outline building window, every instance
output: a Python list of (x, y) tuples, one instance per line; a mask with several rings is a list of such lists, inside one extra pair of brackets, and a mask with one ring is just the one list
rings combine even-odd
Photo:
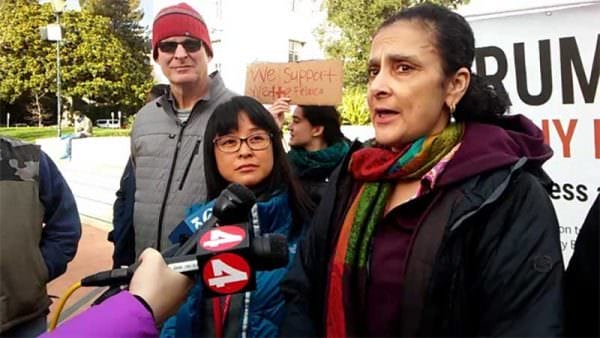
[(288, 62), (295, 62), (299, 60), (299, 57), (300, 51), (304, 44), (305, 43), (300, 41), (294, 40), (289, 40), (288, 57)]

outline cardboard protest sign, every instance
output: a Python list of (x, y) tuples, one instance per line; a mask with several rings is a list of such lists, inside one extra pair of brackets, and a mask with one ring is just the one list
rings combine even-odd
[(315, 105), (337, 105), (341, 103), (342, 97), (343, 66), (340, 60), (320, 60), (318, 61), (307, 61), (288, 63), (253, 63), (248, 66), (246, 79), (245, 94), (253, 97), (263, 103), (273, 103), (278, 97), (289, 97), (294, 104)]

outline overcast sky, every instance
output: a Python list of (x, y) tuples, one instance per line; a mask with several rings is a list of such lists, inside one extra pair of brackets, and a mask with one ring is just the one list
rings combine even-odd
[[(469, 4), (459, 7), (458, 11), (465, 16), (471, 15), (491, 13), (497, 12), (536, 8), (548, 6), (563, 5), (570, 5), (575, 4), (600, 2), (600, 0), (505, 0), (501, 1), (493, 0), (471, 0)], [(153, 0), (141, 0), (141, 5), (145, 15), (142, 21), (142, 25), (150, 28), (153, 18)], [(67, 0), (67, 9), (79, 9), (79, 4), (78, 0)], [(250, 0), (225, 0), (228, 1), (252, 1)], [(166, 4), (169, 4), (173, 1), (162, 1)], [(50, 0), (42, 0), (41, 2), (47, 2)]]

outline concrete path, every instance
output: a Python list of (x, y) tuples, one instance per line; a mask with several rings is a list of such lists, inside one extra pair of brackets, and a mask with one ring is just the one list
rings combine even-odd
[(41, 145), (43, 150), (53, 159), (68, 183), (75, 196), (80, 214), (84, 223), (106, 229), (112, 229), (112, 208), (115, 198), (115, 193), (119, 187), (120, 178), (129, 156), (130, 150), (128, 137), (94, 137), (73, 140), (72, 155), (72, 160), (61, 160), (60, 156), (64, 153), (64, 142), (56, 138), (38, 140), (37, 143)]

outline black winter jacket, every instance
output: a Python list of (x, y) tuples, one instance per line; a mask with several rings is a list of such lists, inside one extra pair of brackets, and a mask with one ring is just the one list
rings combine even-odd
[[(563, 329), (563, 299), (562, 294), (563, 264), (559, 238), (559, 229), (552, 204), (543, 185), (551, 183), (541, 169), (529, 169), (525, 157), (512, 166), (477, 175), (461, 182), (440, 188), (434, 208), (427, 216), (422, 228), (438, 229), (439, 236), (422, 236), (433, 232), (419, 231), (409, 259), (405, 282), (400, 332), (406, 336), (560, 336)], [(283, 322), (281, 332), (283, 336), (323, 336), (325, 332), (325, 302), (327, 293), (330, 259), (355, 184), (346, 170), (350, 154), (332, 176), (332, 181), (315, 215), (306, 237), (299, 249), (294, 266), (281, 286), (287, 302), (287, 316)]]
[(566, 333), (568, 337), (598, 337), (600, 333), (600, 248), (600, 193), (589, 211), (577, 237), (574, 252), (565, 275)]
[(135, 236), (133, 224), (133, 213), (135, 198), (135, 177), (131, 158), (129, 158), (121, 178), (119, 190), (115, 193), (117, 197), (113, 206), (113, 230), (108, 233), (108, 240), (114, 244), (113, 259), (113, 268), (118, 268), (122, 266), (128, 266), (135, 263)]

